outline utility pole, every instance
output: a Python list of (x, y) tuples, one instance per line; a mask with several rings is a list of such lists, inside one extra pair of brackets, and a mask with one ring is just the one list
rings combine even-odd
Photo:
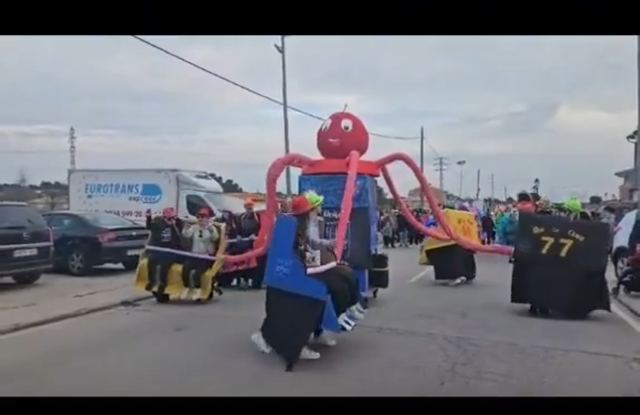
[[(425, 127), (421, 126), (420, 133), (420, 170), (423, 175), (424, 175), (424, 128)], [(425, 196), (421, 193), (420, 202), (420, 206), (423, 210), (424, 209), (425, 203), (424, 198), (425, 200)]]
[(464, 197), (462, 196), (463, 190), (463, 167), (466, 163), (466, 160), (460, 160), (455, 163), (459, 166), (460, 166), (460, 179), (459, 194), (459, 198), (462, 199)]
[(492, 172), (491, 177), (491, 194), (492, 204), (495, 197), (495, 192), (494, 194), (495, 188), (494, 175)]
[(76, 139), (75, 130), (73, 126), (71, 126), (69, 132), (69, 146), (70, 166), (70, 170), (75, 170), (76, 168), (76, 144), (75, 146)]
[(477, 181), (476, 198), (474, 199), (479, 200), (480, 192), (480, 181), (481, 171), (479, 168), (477, 171)]
[(637, 128), (636, 132), (635, 159), (634, 167), (635, 171), (636, 183), (635, 189), (636, 188), (637, 201), (640, 208), (640, 143), (640, 121), (640, 36), (637, 36), (637, 92), (638, 96), (637, 109)]
[(505, 203), (508, 198), (508, 195), (507, 188), (508, 187), (504, 186), (504, 197)]
[[(281, 56), (282, 72), (282, 90), (283, 110), (284, 130), (285, 152), (287, 156), (290, 152), (289, 136), (288, 113), (287, 93), (286, 70), (285, 35), (282, 35), (280, 45), (275, 44), (274, 46)], [(291, 171), (289, 166), (286, 167), (286, 186), (287, 196), (291, 197), (292, 192), (291, 187)]]
[(436, 166), (435, 170), (439, 173), (439, 187), (442, 192), (444, 192), (444, 172), (446, 171), (447, 165), (447, 161), (445, 157), (436, 157), (435, 160)]
[(424, 127), (421, 127), (420, 134), (420, 167), (421, 173), (425, 174), (424, 173)]

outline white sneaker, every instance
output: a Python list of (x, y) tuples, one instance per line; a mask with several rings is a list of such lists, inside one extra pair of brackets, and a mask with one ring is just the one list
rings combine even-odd
[(357, 303), (351, 308), (353, 309), (358, 313), (363, 315), (363, 317), (366, 313), (366, 309), (362, 307), (363, 306), (359, 303)]
[(190, 298), (191, 298), (191, 289), (189, 288), (184, 288), (180, 295), (180, 300), (186, 300)]
[(202, 293), (201, 289), (193, 289), (191, 293), (191, 300), (195, 301), (201, 299)]
[(467, 281), (466, 277), (462, 276), (453, 281), (451, 281), (449, 285), (452, 286), (458, 286), (466, 282)]
[(318, 360), (320, 357), (320, 353), (317, 352), (312, 350), (306, 346), (305, 345), (301, 351), (299, 358), (302, 360)]
[(351, 317), (356, 320), (360, 320), (364, 318), (365, 314), (356, 308), (356, 306), (353, 306), (349, 308), (347, 312), (349, 317)]
[(312, 335), (312, 343), (322, 346), (331, 347), (333, 347), (337, 345), (337, 341), (324, 332), (323, 332), (318, 336), (317, 337)]
[(338, 317), (338, 321), (342, 328), (346, 331), (351, 331), (355, 327), (356, 323), (350, 319), (348, 317), (346, 314), (343, 314)]
[(272, 351), (272, 349), (267, 343), (264, 339), (261, 333), (262, 332), (256, 332), (251, 335), (251, 339), (254, 344), (258, 349), (259, 351), (263, 353), (268, 354)]

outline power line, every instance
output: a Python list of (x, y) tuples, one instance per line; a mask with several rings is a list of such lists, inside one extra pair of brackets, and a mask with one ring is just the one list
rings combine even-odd
[[(219, 79), (273, 103), (284, 106), (283, 102), (267, 95), (259, 92), (249, 87), (224, 76), (214, 72), (198, 64), (164, 48), (145, 39), (136, 35), (130, 35), (135, 39), (149, 46), (189, 65)], [(419, 136), (410, 137), (396, 136), (370, 132), (371, 136), (388, 139), (403, 140), (420, 140)], [(293, 106), (287, 105), (288, 109), (314, 119), (321, 121), (325, 121), (327, 119), (325, 118)]]

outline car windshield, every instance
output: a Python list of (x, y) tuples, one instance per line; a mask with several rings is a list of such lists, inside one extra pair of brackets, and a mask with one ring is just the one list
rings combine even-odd
[(128, 220), (119, 216), (113, 214), (101, 213), (87, 213), (79, 215), (93, 225), (104, 228), (113, 229), (113, 228), (134, 227), (139, 227), (139, 225), (134, 222)]
[(39, 227), (47, 227), (46, 223), (36, 209), (29, 206), (21, 206), (9, 205), (7, 206), (0, 206), (0, 228), (32, 227), (34, 226)]

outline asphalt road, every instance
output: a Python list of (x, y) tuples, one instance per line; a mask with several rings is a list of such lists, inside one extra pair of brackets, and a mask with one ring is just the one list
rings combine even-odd
[(217, 301), (206, 305), (176, 304), (160, 305), (148, 300), (135, 307), (120, 308), (18, 333), (0, 337), (0, 395), (357, 395), (372, 396), (395, 395), (486, 395), (509, 396), (568, 395), (640, 395), (640, 334), (615, 313), (595, 312), (585, 321), (532, 318), (528, 315), (526, 306), (509, 304), (510, 268), (505, 258), (483, 256), (478, 259), (479, 276), (473, 285), (457, 287), (438, 286), (433, 282), (431, 272), (418, 276), (425, 268), (418, 266), (416, 249), (391, 251), (392, 284), (372, 305), (365, 319), (352, 334), (338, 336), (339, 345), (332, 349), (319, 349), (323, 356), (319, 361), (298, 363), (294, 372), (285, 373), (283, 362), (276, 356), (257, 353), (249, 339), (263, 318), (264, 292), (227, 292)]

